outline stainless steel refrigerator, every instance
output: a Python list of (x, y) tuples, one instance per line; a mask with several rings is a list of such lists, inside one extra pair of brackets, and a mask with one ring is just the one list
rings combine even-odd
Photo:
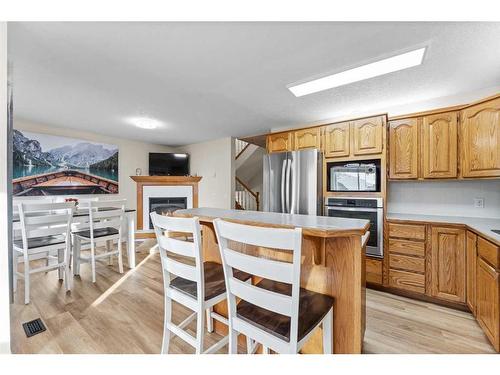
[(263, 165), (263, 211), (297, 214), (316, 215), (322, 215), (322, 154), (317, 150), (305, 150), (298, 151), (268, 154), (264, 156)]

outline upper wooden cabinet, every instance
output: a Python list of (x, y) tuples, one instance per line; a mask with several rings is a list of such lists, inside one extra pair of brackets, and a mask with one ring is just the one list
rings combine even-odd
[(305, 149), (314, 148), (320, 149), (321, 145), (321, 130), (318, 126), (318, 128), (312, 128), (299, 130), (294, 132), (294, 150), (301, 150)]
[(293, 143), (292, 145), (293, 139), (291, 132), (285, 132), (279, 133), (271, 134), (267, 136), (267, 149), (269, 153), (277, 152), (292, 151), (293, 149)]
[(324, 151), (325, 157), (345, 157), (350, 155), (350, 124), (351, 123), (347, 122), (342, 123), (332, 124), (325, 127), (324, 136)]
[(449, 112), (422, 117), (422, 158), (422, 178), (452, 178), (457, 177), (457, 112)]
[(431, 296), (454, 302), (465, 303), (466, 297), (466, 264), (465, 241), (465, 231), (461, 229), (446, 227), (441, 227), (433, 226), (431, 230), (432, 235), (431, 239), (432, 243), (431, 248)]
[(389, 122), (389, 178), (394, 179), (414, 179), (418, 178), (418, 122), (416, 118), (397, 120)]
[(353, 155), (359, 155), (378, 154), (382, 153), (383, 147), (383, 143), (384, 121), (382, 116), (353, 121), (351, 125), (353, 137)]
[(488, 101), (464, 109), (461, 113), (462, 160), (462, 177), (496, 177), (500, 176), (500, 98)]

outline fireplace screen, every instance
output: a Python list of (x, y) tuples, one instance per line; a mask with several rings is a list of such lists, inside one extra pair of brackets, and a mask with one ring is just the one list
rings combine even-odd
[[(153, 198), (149, 198), (149, 212), (155, 212), (161, 215), (169, 215), (175, 211), (179, 209), (187, 209), (187, 197), (155, 197)], [(150, 217), (149, 224), (149, 228), (153, 230), (153, 226)]]

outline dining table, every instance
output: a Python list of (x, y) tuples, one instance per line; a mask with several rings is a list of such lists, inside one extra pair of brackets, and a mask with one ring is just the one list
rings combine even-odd
[[(136, 209), (126, 208), (125, 211), (125, 217), (126, 225), (124, 225), (125, 235), (127, 247), (127, 254), (128, 264), (130, 269), (135, 268), (136, 264), (135, 257), (135, 223)], [(77, 208), (73, 214), (73, 223), (77, 224), (82, 221), (87, 217), (89, 217), (89, 208)], [(13, 227), (13, 232), (21, 230), (20, 218), (18, 213), (13, 213), (12, 219)], [(106, 211), (113, 210), (116, 208), (108, 207), (100, 207), (97, 211)]]

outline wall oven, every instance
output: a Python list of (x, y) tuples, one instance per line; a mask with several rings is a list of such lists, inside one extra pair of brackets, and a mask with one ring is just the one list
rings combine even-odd
[(360, 192), (380, 192), (380, 160), (365, 160), (367, 161), (355, 162), (327, 162), (327, 173), (328, 177), (327, 186), (327, 190), (331, 192), (343, 192), (347, 191)]
[(361, 198), (357, 197), (337, 198), (330, 197), (325, 199), (325, 216), (345, 218), (364, 219), (370, 221), (370, 234), (366, 248), (366, 255), (383, 258), (383, 198)]

